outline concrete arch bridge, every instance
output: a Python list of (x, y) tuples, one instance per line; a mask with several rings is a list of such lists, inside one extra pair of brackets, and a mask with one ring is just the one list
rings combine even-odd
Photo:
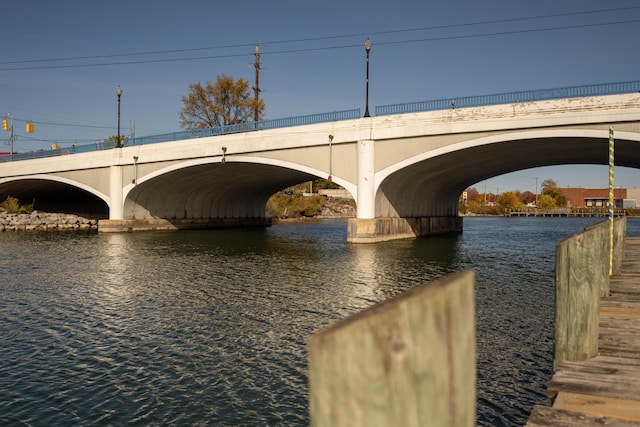
[(394, 113), (396, 105), (376, 110), (376, 117), (356, 118), (147, 144), (134, 141), (122, 148), (68, 151), (60, 156), (0, 162), (0, 198), (15, 197), (26, 203), (35, 200), (36, 209), (107, 214), (109, 219), (100, 221), (99, 230), (103, 232), (257, 225), (267, 225), (266, 201), (273, 193), (300, 182), (329, 177), (352, 194), (357, 204), (357, 217), (348, 221), (348, 240), (355, 243), (380, 241), (462, 231), (462, 219), (458, 214), (458, 200), (461, 192), (474, 183), (502, 174), (540, 166), (572, 164), (608, 164), (609, 126), (615, 127), (615, 165), (640, 169), (640, 95), (635, 81), (634, 92), (528, 101), (460, 108), (456, 99), (448, 109)]

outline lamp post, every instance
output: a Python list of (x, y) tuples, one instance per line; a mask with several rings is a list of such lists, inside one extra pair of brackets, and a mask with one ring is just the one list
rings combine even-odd
[(117, 136), (116, 147), (120, 148), (124, 146), (123, 145), (121, 141), (120, 132), (120, 101), (122, 93), (122, 89), (119, 85), (116, 90), (117, 98), (118, 111), (117, 114)]
[(364, 117), (370, 117), (369, 108), (369, 56), (371, 49), (371, 42), (368, 38), (364, 45), (365, 46), (366, 56), (366, 97), (365, 110)]

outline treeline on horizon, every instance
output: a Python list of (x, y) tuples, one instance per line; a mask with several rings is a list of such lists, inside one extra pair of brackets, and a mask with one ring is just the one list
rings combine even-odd
[(459, 212), (462, 214), (500, 215), (513, 211), (523, 210), (532, 208), (544, 211), (555, 208), (564, 208), (567, 204), (566, 198), (558, 187), (557, 182), (552, 179), (545, 179), (541, 185), (541, 193), (537, 195), (529, 191), (522, 192), (518, 191), (503, 192), (499, 196), (492, 193), (481, 193), (474, 188), (469, 188), (460, 196), (459, 203)]

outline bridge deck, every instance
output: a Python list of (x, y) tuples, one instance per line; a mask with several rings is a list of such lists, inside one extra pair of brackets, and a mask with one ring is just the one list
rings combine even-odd
[(554, 401), (552, 407), (535, 406), (526, 426), (588, 426), (592, 425), (627, 426), (640, 426), (640, 238), (627, 238), (625, 246), (625, 257), (622, 267), (622, 274), (611, 278), (611, 296), (602, 298), (600, 304), (599, 353), (597, 357), (580, 362), (566, 362), (561, 364), (548, 386), (547, 393)]

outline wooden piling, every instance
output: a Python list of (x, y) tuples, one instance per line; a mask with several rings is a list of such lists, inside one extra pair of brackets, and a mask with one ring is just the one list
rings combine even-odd
[[(556, 281), (554, 359), (554, 372), (563, 361), (577, 361), (596, 356), (598, 352), (598, 338), (599, 306), (600, 298), (609, 295), (610, 221), (604, 221), (587, 228), (582, 232), (561, 241), (556, 248)], [(622, 217), (614, 221), (614, 271), (619, 271), (624, 250), (624, 235), (626, 231), (626, 218)]]
[(476, 404), (475, 389), (475, 323), (474, 272), (465, 271), (411, 290), (348, 318), (311, 337), (309, 347), (310, 418), (312, 426), (407, 426), (440, 426), (475, 427)]

